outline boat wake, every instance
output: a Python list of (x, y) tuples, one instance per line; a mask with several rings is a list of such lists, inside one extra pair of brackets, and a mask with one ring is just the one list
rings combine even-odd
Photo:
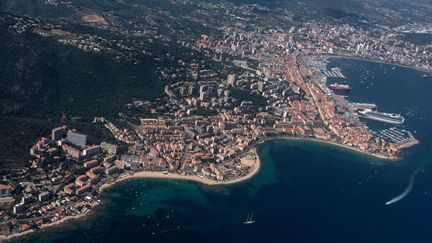
[(167, 233), (167, 232), (180, 230), (180, 226), (176, 226), (178, 227), (166, 229), (159, 232), (159, 234)]
[(393, 198), (384, 204), (389, 205), (395, 203), (401, 200), (408, 195), (411, 191), (414, 185), (415, 180), (416, 176), (420, 173), (421, 169), (421, 167), (419, 167), (411, 174), (408, 186), (407, 187), (401, 194)]

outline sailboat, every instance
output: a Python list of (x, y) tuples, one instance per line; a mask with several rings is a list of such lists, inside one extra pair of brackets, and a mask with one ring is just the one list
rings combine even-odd
[(253, 211), (251, 215), (248, 214), (246, 220), (242, 223), (245, 224), (251, 224), (255, 223), (255, 220), (253, 219), (254, 213)]

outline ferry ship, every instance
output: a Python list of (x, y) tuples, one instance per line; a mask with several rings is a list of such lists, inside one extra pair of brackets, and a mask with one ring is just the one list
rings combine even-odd
[(361, 117), (373, 120), (384, 122), (392, 124), (403, 124), (405, 120), (405, 118), (399, 114), (391, 113), (387, 113), (370, 110), (361, 110), (363, 111), (359, 111), (359, 113), (361, 116)]
[(377, 105), (372, 103), (351, 103), (352, 108), (356, 110), (375, 110), (377, 109)]
[(351, 90), (351, 87), (349, 85), (334, 83), (332, 84), (330, 84), (329, 87), (330, 89), (335, 90), (347, 91)]

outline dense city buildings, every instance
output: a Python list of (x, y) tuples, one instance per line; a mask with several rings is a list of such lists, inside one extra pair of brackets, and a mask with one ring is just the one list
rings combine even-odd
[[(86, 214), (89, 209), (99, 204), (98, 194), (104, 186), (141, 173), (189, 178), (211, 184), (227, 184), (248, 178), (259, 170), (259, 159), (254, 150), (256, 145), (270, 139), (279, 138), (320, 140), (383, 159), (398, 159), (401, 150), (418, 142), (410, 132), (392, 128), (376, 132), (369, 129), (360, 118), (356, 108), (334, 90), (350, 90), (349, 86), (334, 86), (332, 90), (326, 83), (328, 77), (345, 78), (340, 69), (326, 70), (326, 58), (334, 55), (370, 59), (418, 68), (427, 71), (432, 71), (432, 44), (423, 45), (401, 40), (399, 35), (403, 32), (432, 29), (430, 25), (407, 25), (392, 29), (377, 24), (364, 29), (349, 23), (310, 20), (299, 23), (292, 21), (290, 10), (272, 9), (254, 4), (237, 5), (225, 2), (199, 4), (194, 1), (171, 1), (175, 4), (190, 4), (198, 9), (194, 17), (180, 16), (185, 21), (191, 21), (198, 26), (209, 26), (208, 19), (215, 20), (214, 29), (191, 27), (199, 34), (190, 35), (178, 22), (179, 17), (155, 8), (145, 21), (121, 21), (113, 13), (83, 15), (80, 20), (102, 31), (93, 33), (73, 33), (60, 24), (54, 24), (31, 17), (8, 16), (12, 24), (8, 28), (18, 35), (29, 33), (42, 37), (49, 37), (67, 47), (74, 47), (87, 52), (113, 55), (115, 60), (129, 60), (128, 65), (137, 65), (142, 54), (151, 59), (160, 79), (150, 81), (161, 84), (165, 95), (147, 99), (132, 96), (118, 115), (94, 117), (93, 124), (104, 129), (113, 139), (92, 144), (90, 135), (63, 124), (35, 141), (30, 148), (28, 166), (16, 170), (0, 184), (0, 234), (7, 235), (29, 231), (65, 219)], [(45, 1), (50, 7), (64, 5), (71, 9), (77, 8), (72, 2)], [(278, 24), (262, 21), (260, 13), (276, 18)], [(104, 30), (116, 33), (113, 39), (101, 34)], [(155, 42), (165, 48), (158, 54)], [(157, 25), (157, 21), (163, 22), (163, 28)], [(109, 97), (115, 99), (115, 91)]]
[[(95, 118), (94, 122), (107, 128), (117, 140), (117, 144), (124, 143), (129, 147), (125, 153), (117, 155), (117, 145), (103, 142), (99, 145), (86, 145), (86, 135), (78, 133), (64, 126), (53, 129), (51, 138), (41, 137), (31, 149), (33, 180), (21, 184), (24, 190), (12, 194), (13, 188), (8, 185), (1, 185), (0, 190), (1, 196), (11, 198), (16, 204), (11, 209), (7, 223), (10, 232), (20, 232), (71, 216), (84, 214), (90, 208), (99, 204), (97, 199), (98, 189), (103, 185), (117, 180), (130, 174), (141, 172), (161, 172), (165, 174), (171, 173), (183, 176), (193, 176), (220, 183), (234, 181), (247, 177), (257, 165), (257, 156), (253, 150), (255, 145), (267, 139), (278, 137), (316, 139), (333, 143), (378, 157), (392, 159), (397, 158), (400, 148), (412, 141), (406, 141), (399, 144), (372, 133), (347, 106), (346, 102), (321, 83), (303, 78), (313, 75), (298, 54), (291, 54), (276, 60), (272, 67), (279, 67), (276, 72), (269, 70), (267, 77), (258, 78), (250, 71), (237, 80), (234, 75), (228, 75), (226, 82), (206, 81), (175, 83), (165, 87), (166, 96), (152, 101), (135, 101), (127, 106), (132, 110), (140, 108), (141, 113), (132, 118), (139, 120), (139, 124), (128, 123), (127, 127), (120, 129), (113, 123), (102, 117)], [(231, 92), (233, 87), (240, 87), (250, 94), (242, 98), (233, 96)], [(265, 69), (253, 71), (264, 73)], [(3, 200), (5, 205), (10, 201)]]

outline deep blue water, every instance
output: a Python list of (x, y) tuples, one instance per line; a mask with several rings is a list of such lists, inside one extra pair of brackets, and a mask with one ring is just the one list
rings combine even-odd
[[(353, 101), (374, 102), (384, 111), (402, 113), (406, 118), (405, 128), (413, 131), (422, 144), (405, 151), (403, 160), (395, 162), (383, 162), (373, 158), (326, 144), (304, 141), (274, 140), (258, 147), (263, 166), (259, 174), (251, 180), (236, 185), (217, 187), (209, 187), (190, 182), (139, 179), (121, 183), (102, 194), (102, 205), (91, 213), (86, 220), (75, 221), (22, 238), (16, 242), (228, 242), (426, 242), (432, 242), (432, 165), (432, 130), (430, 126), (432, 119), (432, 79), (421, 79), (421, 72), (404, 68), (355, 60), (336, 59), (329, 65), (341, 67), (353, 89), (348, 98)], [(424, 170), (419, 174), (412, 192), (405, 199), (386, 207), (385, 202), (402, 192), (407, 185), (411, 173), (421, 165)], [(242, 222), (252, 210), (255, 214), (256, 224), (243, 226)], [(376, 129), (386, 127), (380, 123), (366, 122), (370, 127)]]

